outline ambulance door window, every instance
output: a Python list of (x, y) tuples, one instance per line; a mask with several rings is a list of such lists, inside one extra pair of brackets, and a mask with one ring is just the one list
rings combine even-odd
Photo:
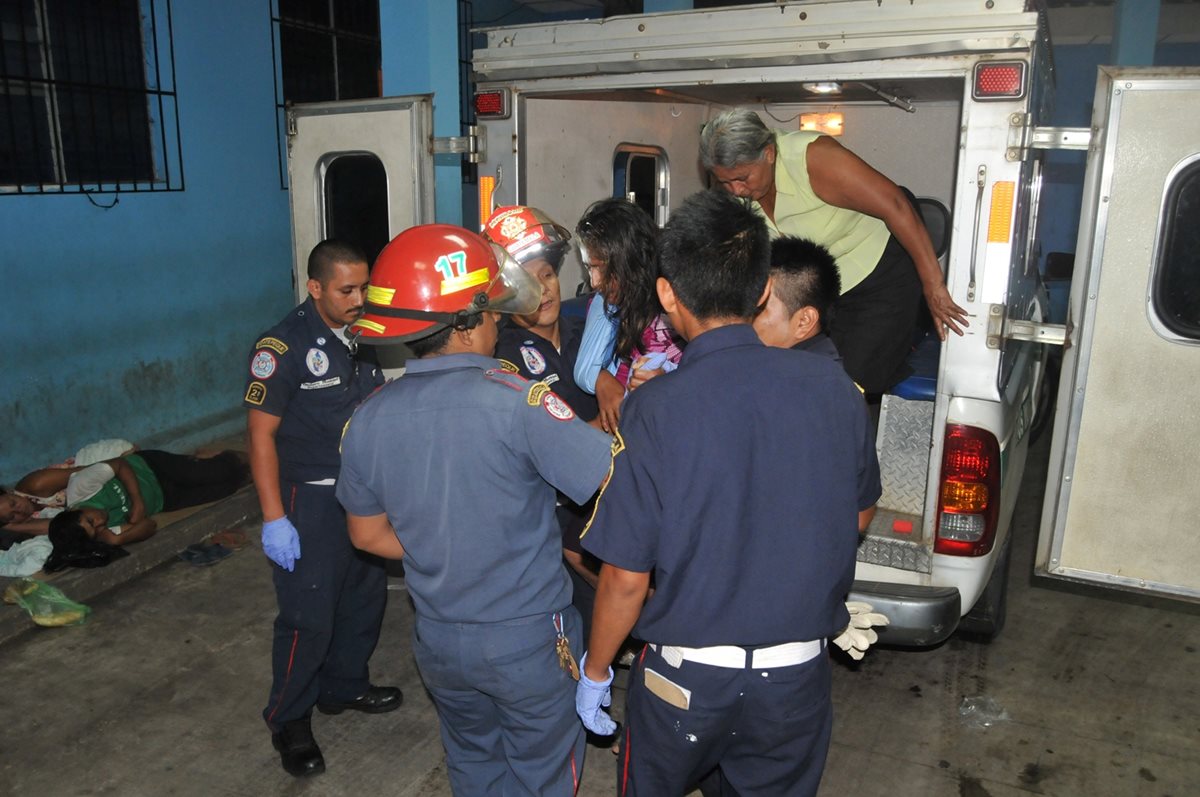
[(389, 240), (387, 178), (385, 167), (378, 157), (369, 153), (337, 155), (326, 163), (323, 186), (326, 237), (340, 239), (354, 244), (363, 250), (370, 265)]
[(613, 167), (613, 196), (626, 198), (645, 210), (660, 226), (666, 223), (669, 198), (669, 164), (666, 152), (661, 147), (644, 145), (622, 144), (615, 149)]
[(1177, 169), (1169, 182), (1161, 217), (1151, 294), (1152, 315), (1162, 326), (1159, 332), (1169, 339), (1193, 342), (1200, 341), (1200, 155), (1196, 155), (1190, 162)]

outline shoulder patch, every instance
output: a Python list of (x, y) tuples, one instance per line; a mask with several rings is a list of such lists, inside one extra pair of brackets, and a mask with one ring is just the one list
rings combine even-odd
[(517, 365), (507, 360), (498, 358), (498, 363), (499, 361), (502, 370), (509, 373), (519, 374), (519, 369)]
[(287, 345), (277, 338), (273, 337), (264, 337), (255, 344), (255, 349), (261, 349), (268, 348), (273, 350), (280, 354), (286, 353), (288, 349)]
[(554, 418), (561, 421), (569, 421), (575, 419), (575, 414), (569, 405), (556, 394), (552, 392), (547, 392), (544, 397), (542, 403), (543, 408)]
[(267, 392), (267, 386), (261, 382), (255, 381), (250, 383), (246, 392), (244, 399), (246, 403), (257, 405), (263, 405)]
[(527, 394), (526, 399), (529, 406), (536, 407), (542, 403), (544, 397), (551, 392), (550, 386), (544, 382), (536, 382), (531, 385)]
[(261, 380), (269, 379), (274, 374), (277, 364), (275, 356), (271, 351), (263, 350), (258, 350), (252, 357), (250, 368), (251, 375), (255, 378)]
[(619, 429), (619, 428), (614, 432), (611, 448), (611, 454), (614, 458), (625, 450), (625, 445)]

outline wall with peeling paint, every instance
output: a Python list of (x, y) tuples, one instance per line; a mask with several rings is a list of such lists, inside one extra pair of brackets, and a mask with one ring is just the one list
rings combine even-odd
[[(278, 319), (292, 305), (288, 195), (280, 186), (275, 120), (274, 72), (269, 4), (221, 0), (172, 0), (174, 53), (186, 191), (165, 193), (124, 193), (112, 209), (100, 209), (82, 195), (0, 196), (0, 334), (5, 342), (0, 390), (0, 483), (9, 483), (26, 471), (72, 454), (81, 445), (101, 437), (121, 436), (142, 443), (182, 447), (241, 428), (240, 404), (246, 353), (258, 332)], [(108, 205), (116, 195), (102, 194), (95, 201)]]

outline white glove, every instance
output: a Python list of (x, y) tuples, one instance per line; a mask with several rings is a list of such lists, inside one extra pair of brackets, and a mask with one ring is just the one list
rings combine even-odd
[(850, 601), (845, 604), (850, 616), (849, 625), (833, 640), (834, 644), (850, 655), (854, 660), (861, 660), (870, 646), (878, 641), (878, 636), (871, 626), (885, 626), (889, 624), (888, 618), (883, 614), (874, 612), (870, 604), (858, 601)]

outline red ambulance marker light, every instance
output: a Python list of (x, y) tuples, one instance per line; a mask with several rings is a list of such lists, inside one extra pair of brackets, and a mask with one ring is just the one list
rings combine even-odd
[(500, 119), (507, 118), (510, 114), (509, 93), (506, 88), (479, 92), (474, 95), (474, 104), (477, 118)]
[(893, 521), (892, 528), (893, 532), (904, 534), (911, 534), (913, 530), (913, 522), (906, 520), (897, 520), (899, 519)]
[(1018, 99), (1024, 95), (1026, 66), (1024, 62), (989, 62), (976, 64), (974, 73), (973, 98), (977, 100), (1004, 99)]

